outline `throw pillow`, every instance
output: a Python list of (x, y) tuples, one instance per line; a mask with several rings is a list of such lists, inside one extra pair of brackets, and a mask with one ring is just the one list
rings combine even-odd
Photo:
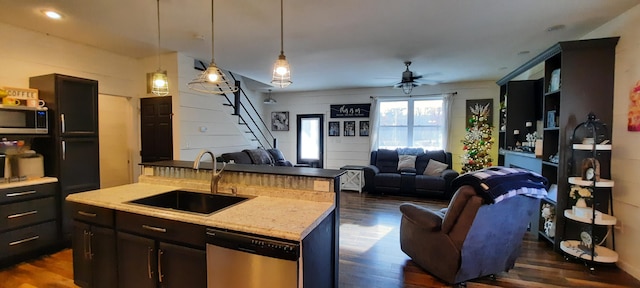
[(448, 164), (437, 161), (436, 160), (430, 159), (426, 168), (423, 174), (423, 175), (432, 176), (440, 176), (443, 171), (448, 168)]
[(416, 156), (414, 155), (399, 155), (398, 158), (399, 158), (398, 165), (398, 170), (402, 170), (404, 168), (410, 168), (414, 169), (415, 167), (415, 162)]

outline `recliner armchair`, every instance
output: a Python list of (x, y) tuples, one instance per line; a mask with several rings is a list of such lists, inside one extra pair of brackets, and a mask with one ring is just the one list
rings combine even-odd
[(494, 204), (486, 204), (482, 197), (478, 195), (472, 186), (464, 185), (457, 190), (447, 208), (437, 211), (430, 210), (413, 204), (406, 203), (399, 206), (402, 213), (400, 233), (401, 248), (415, 263), (441, 280), (454, 284), (477, 278), (502, 272), (513, 268), (520, 251), (523, 237), (530, 219), (539, 207), (539, 199), (521, 195), (514, 196)]

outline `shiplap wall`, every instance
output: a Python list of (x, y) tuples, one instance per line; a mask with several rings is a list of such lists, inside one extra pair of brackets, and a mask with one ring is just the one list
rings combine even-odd
[[(369, 164), (370, 150), (369, 137), (360, 137), (357, 132), (355, 137), (343, 137), (344, 121), (356, 121), (371, 120), (367, 118), (330, 118), (329, 108), (333, 104), (350, 104), (371, 103), (370, 96), (404, 96), (400, 90), (388, 88), (363, 88), (359, 89), (348, 89), (306, 92), (276, 93), (272, 95), (278, 104), (264, 106), (266, 120), (272, 111), (290, 111), (290, 130), (272, 132), (278, 139), (279, 146), (286, 158), (294, 162), (296, 158), (296, 114), (325, 114), (325, 120), (325, 168), (336, 169), (346, 165), (365, 165)], [(449, 135), (449, 151), (453, 153), (454, 169), (459, 171), (461, 167), (459, 160), (462, 152), (462, 145), (461, 141), (465, 133), (465, 107), (467, 99), (494, 99), (494, 109), (498, 103), (499, 88), (495, 82), (491, 81), (469, 82), (415, 87), (412, 95), (416, 96), (429, 94), (459, 92), (453, 98), (451, 131)], [(341, 121), (341, 132), (339, 137), (327, 137), (328, 121)], [(497, 145), (494, 145), (492, 153), (497, 162)], [(494, 113), (494, 125), (498, 124), (497, 113)], [(497, 139), (497, 130), (494, 130), (493, 138)]]
[(612, 131), (613, 135), (612, 144), (612, 158), (611, 169), (612, 177), (615, 182), (613, 193), (615, 215), (621, 223), (622, 230), (616, 230), (616, 249), (619, 254), (619, 261), (617, 265), (640, 280), (640, 249), (638, 249), (638, 241), (640, 237), (640, 195), (638, 187), (640, 187), (640, 151), (637, 146), (640, 141), (640, 132), (627, 132), (627, 117), (630, 91), (640, 79), (640, 25), (640, 4), (611, 21), (583, 37), (584, 39), (621, 36), (616, 48), (615, 78), (614, 87), (614, 105)]

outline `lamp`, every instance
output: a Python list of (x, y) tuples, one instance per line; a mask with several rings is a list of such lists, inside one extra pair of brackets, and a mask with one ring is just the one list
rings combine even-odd
[(284, 88), (288, 86), (292, 83), (291, 78), (291, 73), (289, 65), (283, 50), (283, 0), (281, 0), (281, 49), (280, 54), (274, 65), (271, 83), (281, 88)]
[(268, 92), (268, 98), (265, 99), (263, 103), (266, 104), (273, 104), (277, 103), (276, 100), (271, 97), (271, 91), (273, 90), (269, 89)]
[(157, 20), (158, 36), (157, 51), (158, 65), (158, 69), (152, 76), (152, 87), (151, 91), (154, 95), (161, 96), (165, 96), (169, 94), (168, 80), (166, 72), (161, 69), (160, 42), (161, 44), (160, 37), (160, 7), (159, 0), (157, 0)]
[(412, 82), (402, 82), (401, 86), (402, 90), (405, 94), (409, 94), (411, 93), (413, 88), (415, 84)]
[(212, 59), (207, 69), (202, 72), (193, 80), (187, 84), (188, 88), (200, 92), (212, 94), (223, 94), (236, 92), (239, 88), (234, 85), (230, 84), (225, 75), (217, 66), (214, 61), (214, 3), (213, 0), (211, 2), (211, 39), (211, 49)]

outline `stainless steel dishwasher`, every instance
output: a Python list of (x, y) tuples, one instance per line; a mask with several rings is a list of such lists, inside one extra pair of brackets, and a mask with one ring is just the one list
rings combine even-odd
[(300, 246), (298, 242), (255, 235), (221, 229), (207, 228), (207, 243), (206, 247), (207, 259), (207, 288), (247, 288), (270, 287), (293, 288), (298, 287), (298, 263), (300, 256)]

